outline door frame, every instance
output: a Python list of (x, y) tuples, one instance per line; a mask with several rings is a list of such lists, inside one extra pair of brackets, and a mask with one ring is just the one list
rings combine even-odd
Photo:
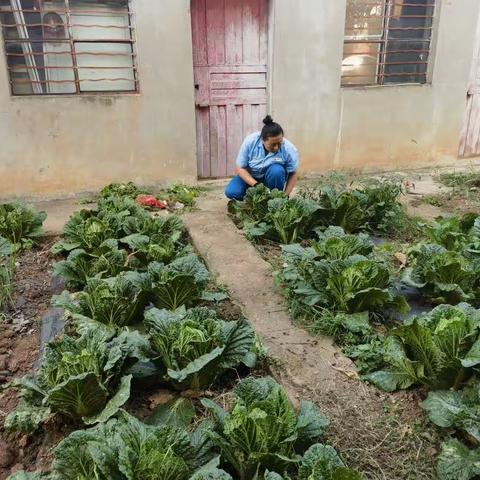
[[(267, 111), (273, 116), (272, 94), (273, 84), (274, 47), (273, 49), (274, 41), (275, 11), (276, 0), (267, 0), (267, 15), (268, 19), (267, 24), (268, 31), (267, 60)], [(192, 19), (192, 6), (194, 2), (199, 0), (190, 0), (189, 10), (190, 22), (190, 42), (192, 46), (192, 90), (195, 84), (193, 74), (194, 70), (193, 59), (193, 42)], [(198, 137), (195, 129), (195, 156), (196, 174), (197, 180), (209, 180), (209, 179), (200, 178), (199, 174), (197, 154), (198, 148)], [(196, 119), (196, 106), (194, 101), (193, 104), (193, 114)]]
[(474, 46), (466, 92), (466, 99), (463, 118), (463, 122), (460, 134), (460, 139), (458, 153), (458, 158), (471, 158), (479, 155), (474, 154), (470, 155), (465, 155), (466, 144), (469, 131), (469, 127), (473, 108), (472, 102), (469, 102), (469, 92), (476, 88), (476, 84), (477, 74), (480, 68), (480, 10), (479, 13), (475, 33)]

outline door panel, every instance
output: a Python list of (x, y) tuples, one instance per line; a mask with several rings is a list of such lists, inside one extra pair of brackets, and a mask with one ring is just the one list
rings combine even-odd
[(461, 135), (459, 154), (462, 157), (480, 156), (480, 20), (478, 23), (475, 43), (476, 41), (470, 76), (470, 85), (467, 94), (467, 103), (463, 129)]
[(192, 30), (197, 130), (197, 151), (198, 173), (202, 178), (232, 176), (235, 170), (235, 160), (243, 139), (247, 135), (261, 128), (261, 120), (267, 112), (268, 0), (192, 0)]

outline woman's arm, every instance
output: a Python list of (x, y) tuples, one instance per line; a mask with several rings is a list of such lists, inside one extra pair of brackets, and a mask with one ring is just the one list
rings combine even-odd
[(289, 175), (289, 177), (285, 188), (285, 192), (289, 197), (297, 183), (298, 179), (298, 172), (294, 172)]
[(236, 170), (238, 175), (251, 187), (255, 186), (258, 182), (254, 179), (248, 171), (247, 169), (240, 167), (237, 166)]

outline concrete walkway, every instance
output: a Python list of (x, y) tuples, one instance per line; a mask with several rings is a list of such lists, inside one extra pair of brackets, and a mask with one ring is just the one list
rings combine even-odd
[(261, 258), (255, 249), (234, 225), (226, 213), (226, 201), (218, 190), (210, 192), (198, 202), (199, 211), (185, 215), (184, 219), (195, 246), (208, 264), (210, 270), (217, 275), (217, 281), (228, 289), (234, 302), (240, 306), (268, 349), (273, 361), (273, 374), (284, 384), (294, 401), (304, 389), (335, 390), (334, 385), (345, 378), (344, 372), (353, 372), (353, 365), (333, 344), (331, 339), (324, 337), (312, 337), (303, 330), (293, 325), (286, 310), (283, 299), (276, 290), (273, 279), (270, 265)]
[(47, 213), (47, 217), (44, 223), (44, 230), (46, 235), (51, 236), (55, 236), (61, 234), (63, 231), (63, 227), (73, 213), (79, 210), (89, 208), (93, 208), (95, 204), (80, 204), (78, 198), (69, 198), (67, 199), (36, 201), (29, 202), (34, 208), (40, 211), (44, 211)]

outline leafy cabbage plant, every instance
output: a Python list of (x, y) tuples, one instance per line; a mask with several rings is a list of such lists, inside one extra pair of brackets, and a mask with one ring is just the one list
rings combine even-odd
[(382, 370), (366, 375), (366, 379), (385, 391), (392, 391), (408, 388), (413, 385), (421, 384), (433, 390), (439, 390), (451, 388), (458, 389), (472, 374), (473, 368), (480, 364), (480, 341), (479, 336), (480, 312), (465, 303), (457, 306), (440, 305), (427, 314), (412, 318), (405, 325), (392, 330), (386, 340), (384, 359), (386, 367)]
[(24, 246), (29, 246), (38, 237), (43, 233), (43, 223), (47, 216), (46, 212), (38, 212), (35, 209), (20, 202), (13, 202), (0, 204), (0, 236), (8, 240), (13, 244), (18, 244)]
[(316, 229), (318, 240), (312, 240), (309, 245), (314, 249), (318, 259), (337, 260), (344, 260), (354, 255), (359, 255), (368, 256), (372, 254), (374, 249), (374, 245), (370, 238), (367, 234), (347, 234), (341, 227), (335, 226), (329, 226), (326, 230)]
[(127, 197), (135, 200), (138, 195), (144, 193), (149, 193), (144, 190), (139, 188), (135, 183), (130, 181), (126, 183), (112, 183), (103, 187), (99, 194), (101, 198), (105, 199), (111, 197)]
[(167, 263), (190, 252), (191, 248), (185, 243), (185, 227), (181, 219), (175, 215), (169, 215), (167, 218), (150, 216), (130, 217), (125, 222), (124, 229), (126, 236), (121, 239), (122, 243), (127, 245), (131, 251), (132, 263), (135, 268), (144, 268), (152, 261)]
[(118, 240), (110, 239), (102, 243), (95, 253), (88, 253), (83, 249), (76, 249), (70, 252), (66, 260), (58, 261), (54, 266), (54, 276), (61, 278), (65, 281), (66, 287), (74, 291), (84, 289), (90, 278), (105, 278), (114, 277), (127, 268), (128, 262), (128, 251), (118, 248)]
[[(287, 294), (293, 301), (302, 303), (307, 306), (341, 313), (354, 314), (366, 312), (376, 312), (389, 308), (404, 312), (409, 310), (404, 298), (396, 293), (393, 288), (388, 267), (381, 261), (375, 258), (356, 254), (346, 257), (349, 250), (354, 252), (356, 248), (367, 251), (366, 244), (362, 242), (356, 243), (354, 248), (346, 243), (349, 237), (339, 237), (340, 241), (332, 242), (332, 250), (328, 252), (323, 248), (304, 248), (298, 245), (287, 246), (283, 247), (284, 268), (281, 277), (287, 289)], [(334, 259), (321, 258), (327, 256)]]
[(338, 226), (348, 233), (353, 233), (366, 228), (368, 219), (367, 211), (364, 204), (365, 197), (360, 192), (353, 190), (352, 191), (346, 190), (338, 191), (331, 187), (326, 186), (320, 188), (316, 197), (320, 209), (319, 214), (320, 223), (327, 226), (332, 225)]
[(118, 276), (104, 279), (98, 278), (88, 278), (85, 290), (75, 293), (63, 292), (60, 296), (53, 296), (53, 304), (58, 307), (64, 308), (69, 315), (81, 315), (100, 323), (118, 328), (133, 324), (142, 320), (144, 310), (147, 304), (151, 285), (149, 274), (145, 273), (131, 271), (127, 272), (121, 272)]
[(200, 426), (192, 434), (173, 426), (148, 426), (124, 411), (120, 411), (115, 418), (89, 429), (76, 431), (60, 442), (53, 452), (52, 472), (43, 476), (33, 477), (17, 475), (14, 479), (43, 478), (50, 480), (143, 480), (227, 480), (232, 478), (225, 472), (218, 469), (218, 462), (211, 450), (212, 445), (208, 438), (204, 427)]
[(399, 197), (402, 192), (401, 182), (380, 180), (358, 189), (349, 189), (345, 186), (338, 188), (326, 185), (315, 188), (300, 189), (299, 196), (315, 201), (319, 207), (317, 214), (319, 224), (326, 226), (334, 225), (341, 227), (348, 233), (353, 233), (364, 230), (388, 232), (390, 222), (395, 217), (405, 217), (405, 211), (399, 201)]
[(413, 266), (406, 270), (403, 280), (406, 284), (420, 289), (421, 293), (433, 302), (439, 304), (446, 303), (453, 304), (477, 299), (479, 294), (476, 267), (472, 262), (460, 253), (455, 251), (450, 251), (440, 245), (434, 244), (421, 245), (418, 251), (414, 255)]
[(284, 192), (275, 189), (270, 191), (265, 185), (259, 183), (251, 188), (247, 189), (243, 202), (233, 201), (229, 203), (229, 212), (233, 215), (235, 219), (241, 223), (246, 222), (259, 222), (263, 221), (268, 211), (268, 203), (271, 199), (280, 198), (287, 198)]
[[(299, 414), (294, 409), (283, 388), (270, 377), (257, 379), (248, 378), (240, 382), (235, 389), (235, 398), (232, 410), (228, 413), (219, 405), (208, 399), (203, 399), (202, 404), (212, 414), (215, 424), (214, 429), (208, 432), (215, 445), (220, 449), (222, 462), (234, 471), (240, 480), (246, 480), (256, 478), (273, 478), (298, 472), (301, 455), (319, 439), (322, 438), (329, 424), (328, 419), (321, 414), (311, 402), (301, 402)], [(310, 451), (300, 470), (302, 478), (320, 478), (320, 463), (323, 453)], [(330, 458), (325, 461), (325, 469), (335, 470), (336, 466), (340, 467), (337, 461)], [(314, 474), (318, 466), (318, 476), (309, 476)], [(264, 475), (268, 471), (278, 475)]]
[(272, 198), (267, 205), (267, 213), (261, 222), (245, 223), (243, 227), (247, 237), (253, 239), (262, 237), (274, 241), (284, 244), (289, 244), (294, 243), (305, 237), (314, 225), (314, 214), (318, 209), (318, 205), (311, 201), (299, 198)]
[(442, 390), (430, 392), (427, 398), (422, 405), (431, 421), (436, 425), (443, 428), (453, 428), (463, 432), (478, 445), (480, 445), (480, 394), (478, 381), (460, 390)]
[(442, 444), (442, 451), (439, 457), (437, 467), (437, 474), (438, 480), (469, 480), (476, 479), (480, 473), (480, 448), (471, 449), (456, 439), (450, 439)]
[(148, 266), (148, 270), (152, 283), (151, 299), (154, 305), (159, 308), (174, 310), (181, 306), (192, 306), (199, 302), (210, 280), (210, 276), (208, 271), (197, 255), (192, 254), (176, 259), (167, 265), (157, 262), (153, 262)]
[[(459, 391), (447, 390), (430, 392), (427, 399), (422, 404), (430, 420), (436, 425), (442, 428), (454, 429), (459, 432), (464, 439), (477, 447), (480, 445), (480, 404), (479, 385), (477, 379)], [(450, 439), (444, 443), (437, 467), (438, 479), (443, 480), (463, 479), (468, 480), (476, 477), (480, 472), (480, 448), (472, 449), (457, 440)]]
[(470, 234), (472, 227), (469, 222), (455, 216), (444, 218), (437, 218), (434, 222), (426, 223), (421, 225), (423, 233), (428, 241), (433, 244), (437, 244), (442, 246), (448, 250), (462, 251), (467, 243), (468, 244), (470, 240)]
[(177, 389), (201, 390), (207, 388), (220, 375), (226, 370), (233, 368), (243, 363), (251, 367), (255, 365), (255, 357), (252, 353), (255, 342), (255, 333), (251, 326), (245, 321), (221, 321), (214, 312), (206, 308), (195, 308), (188, 310), (180, 308), (173, 312), (165, 310), (151, 309), (145, 314), (145, 324), (154, 360), (164, 372), (163, 378)]
[(243, 202), (230, 202), (229, 211), (244, 230), (247, 237), (251, 239), (264, 238), (285, 244), (293, 243), (305, 237), (315, 225), (315, 213), (319, 208), (317, 204), (311, 200), (300, 198), (289, 199), (284, 193), (277, 190), (270, 190), (261, 183), (248, 189)]
[(128, 198), (110, 197), (106, 199), (100, 200), (96, 210), (83, 209), (73, 214), (64, 226), (63, 238), (52, 247), (52, 253), (56, 254), (67, 253), (75, 249), (81, 248), (89, 253), (93, 253), (107, 240), (112, 239), (120, 239), (131, 233), (126, 231), (126, 226), (130, 223), (132, 218), (139, 219), (147, 219), (151, 217), (147, 212), (137, 205), (135, 201)]
[(47, 345), (41, 367), (35, 376), (27, 376), (13, 382), (13, 386), (20, 389), (23, 400), (19, 412), (13, 412), (6, 418), (6, 426), (12, 429), (33, 430), (46, 418), (50, 412), (63, 414), (78, 422), (89, 424), (106, 421), (129, 399), (131, 376), (123, 374), (129, 366), (144, 358), (140, 346), (144, 343), (138, 335), (132, 332), (126, 332), (112, 339), (105, 336), (103, 331), (89, 330), (79, 340), (65, 335), (61, 340), (52, 342)]

